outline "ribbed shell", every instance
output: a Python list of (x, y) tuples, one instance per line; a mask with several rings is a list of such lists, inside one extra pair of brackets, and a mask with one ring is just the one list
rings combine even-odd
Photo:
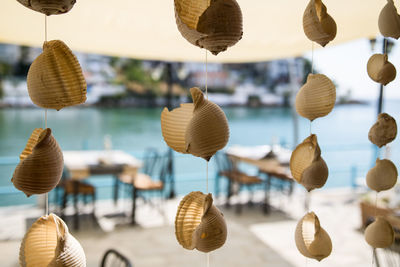
[(316, 260), (320, 261), (330, 255), (332, 250), (332, 243), (330, 238), (328, 234), (321, 226), (318, 218), (313, 211), (308, 213), (298, 222), (295, 233), (295, 240), (297, 248), (301, 254), (308, 258), (316, 259)]
[(376, 161), (376, 165), (367, 173), (366, 180), (367, 184), (369, 188), (378, 192), (391, 189), (397, 183), (398, 173), (397, 169), (393, 162), (387, 159), (380, 160), (379, 157)]
[(191, 92), (194, 104), (184, 104), (170, 112), (165, 108), (161, 115), (161, 124), (162, 132), (165, 142), (173, 149), (181, 153), (189, 153), (195, 156), (202, 157), (208, 161), (215, 153), (226, 145), (229, 139), (229, 126), (225, 114), (219, 106), (205, 99), (203, 94), (199, 88), (191, 88)]
[(382, 35), (386, 37), (391, 37), (397, 39), (400, 37), (400, 16), (397, 12), (397, 10), (394, 4), (393, 0), (388, 0), (387, 3), (381, 11), (379, 16), (378, 23), (379, 29)]
[(301, 184), (309, 191), (314, 189), (323, 187), (327, 180), (328, 176), (328, 168), (325, 162), (322, 158), (320, 148), (317, 142), (317, 136), (313, 134), (308, 137), (300, 144), (296, 148), (292, 153), (290, 160), (290, 169), (293, 176), (296, 181)]
[(393, 229), (391, 225), (387, 220), (380, 216), (378, 216), (375, 221), (368, 226), (365, 230), (364, 236), (367, 243), (371, 246), (375, 248), (386, 248), (392, 245), (394, 241), (394, 233)]
[(25, 149), (20, 156), (21, 161), (17, 166), (14, 172), (12, 180), (11, 180), (16, 188), (24, 192), (28, 197), (33, 194), (42, 194), (51, 191), (58, 183), (61, 177), (63, 168), (63, 154), (57, 142), (51, 133), (51, 129), (48, 128), (44, 130), (40, 129), (35, 129), (29, 139)]
[(195, 248), (200, 251), (205, 252), (209, 252), (219, 248), (225, 243), (227, 236), (227, 227), (222, 213), (212, 204), (213, 200), (211, 194), (206, 195), (198, 191), (190, 193), (183, 198), (179, 205), (175, 221), (175, 232), (178, 242), (185, 248), (191, 250)]
[(81, 67), (78, 61), (66, 44), (59, 40), (52, 40), (43, 44), (43, 51), (34, 61), (30, 67), (27, 78), (28, 92), (33, 102), (40, 107), (59, 110), (65, 107), (84, 103), (86, 100), (86, 82), (83, 75)]
[(335, 22), (333, 18), (327, 13), (327, 9), (321, 0), (310, 0), (310, 1), (305, 10), (303, 16), (303, 27), (305, 34), (310, 40), (318, 43), (323, 47), (335, 38), (337, 31), (337, 27)]
[(20, 249), (19, 260), (20, 266), (24, 267), (35, 266), (60, 267), (86, 267), (86, 259), (83, 249), (77, 240), (70, 234), (66, 225), (61, 219), (54, 214), (43, 216), (34, 223), (25, 235), (22, 241)]
[(307, 78), (307, 82), (303, 85), (297, 94), (295, 104), (297, 113), (302, 116), (312, 121), (317, 118), (325, 116), (331, 112), (335, 104), (336, 98), (336, 90), (335, 86), (330, 79), (326, 76), (322, 74), (309, 74)]
[(224, 51), (229, 47), (237, 43), (241, 38), (243, 33), (242, 24), (242, 15), (240, 7), (235, 0), (174, 0), (175, 6), (175, 15), (178, 28), (184, 38), (194, 45), (204, 48), (216, 55), (220, 52)]
[(371, 142), (379, 147), (381, 147), (391, 142), (396, 138), (397, 134), (397, 124), (394, 118), (389, 115), (386, 113), (382, 113), (378, 115), (378, 119), (376, 123), (372, 126), (368, 134), (368, 137)]
[(396, 69), (394, 65), (388, 61), (388, 57), (387, 54), (373, 54), (368, 61), (367, 66), (367, 71), (370, 78), (376, 82), (386, 85), (395, 79), (396, 75)]
[(18, 2), (27, 7), (35, 11), (48, 15), (55, 15), (67, 13), (68, 11), (72, 9), (72, 8), (76, 2), (76, 0), (17, 0)]

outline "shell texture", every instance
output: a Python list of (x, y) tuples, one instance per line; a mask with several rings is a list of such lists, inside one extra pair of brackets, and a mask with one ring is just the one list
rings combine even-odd
[(387, 159), (380, 160), (379, 157), (376, 161), (376, 165), (367, 173), (366, 180), (367, 184), (369, 188), (378, 192), (390, 189), (394, 187), (397, 182), (398, 174), (397, 168), (393, 162)]
[(76, 2), (76, 0), (16, 0), (20, 3), (26, 7), (49, 16), (50, 15), (55, 15), (67, 13), (69, 11), (70, 11)]
[(392, 81), (396, 78), (396, 69), (394, 65), (390, 62), (389, 63), (388, 58), (387, 54), (373, 54), (368, 61), (367, 66), (367, 71), (370, 78), (376, 82), (386, 85)]
[(374, 222), (369, 225), (368, 226), (365, 230), (364, 236), (367, 243), (371, 246), (375, 248), (386, 248), (392, 245), (394, 241), (394, 232), (393, 228), (389, 222), (387, 220), (380, 216), (378, 216)]
[(70, 49), (61, 40), (52, 40), (43, 44), (43, 51), (34, 61), (30, 67), (27, 78), (28, 90), (30, 97), (34, 103), (40, 107), (59, 110), (65, 107), (84, 103), (86, 100), (86, 83), (79, 62)]
[(379, 147), (381, 147), (391, 142), (396, 138), (397, 134), (397, 124), (394, 118), (389, 115), (386, 113), (382, 113), (378, 115), (378, 119), (376, 123), (372, 126), (368, 134), (368, 137), (371, 142)]
[(379, 29), (382, 35), (386, 37), (391, 37), (397, 39), (400, 37), (400, 15), (399, 15), (395, 6), (393, 0), (387, 0), (387, 3), (381, 11), (379, 16), (378, 23)]

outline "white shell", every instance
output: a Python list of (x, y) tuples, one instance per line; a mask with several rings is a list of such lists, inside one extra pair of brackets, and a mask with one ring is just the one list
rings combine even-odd
[(375, 248), (384, 248), (388, 247), (392, 245), (394, 241), (394, 233), (393, 228), (389, 222), (387, 220), (380, 216), (378, 216), (374, 222), (369, 225), (368, 226), (365, 230), (364, 236), (367, 243), (371, 246)]
[(391, 189), (397, 182), (398, 174), (397, 169), (393, 162), (387, 159), (380, 160), (379, 157), (376, 161), (376, 165), (367, 173), (366, 180), (367, 184), (369, 188), (378, 192)]
[(382, 35), (386, 37), (391, 37), (397, 39), (400, 37), (400, 15), (399, 15), (395, 6), (393, 0), (387, 0), (387, 3), (381, 11), (379, 16), (378, 23), (379, 29)]
[(368, 61), (367, 66), (367, 71), (370, 78), (376, 82), (386, 85), (395, 79), (396, 75), (396, 69), (394, 65), (388, 61), (388, 57), (387, 54), (373, 54)]

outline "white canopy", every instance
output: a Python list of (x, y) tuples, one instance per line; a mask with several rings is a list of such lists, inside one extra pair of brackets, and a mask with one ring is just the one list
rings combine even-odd
[[(172, 61), (204, 61), (205, 51), (192, 45), (183, 38), (178, 31), (175, 23), (174, 8), (173, 0), (77, 0), (76, 4), (69, 13), (62, 15), (55, 15), (48, 18), (48, 39), (61, 39), (72, 49), (77, 51), (136, 58)], [(301, 55), (312, 48), (311, 42), (306, 37), (302, 28), (302, 18), (304, 10), (308, 3), (308, 0), (237, 0), (242, 10), (243, 15), (244, 31), (243, 39), (237, 44), (217, 56), (209, 55), (208, 60), (214, 62), (247, 62), (260, 61)], [(330, 46), (356, 39), (374, 37), (378, 35), (378, 19), (379, 13), (387, 0), (323, 0), (329, 13), (335, 20), (338, 26), (336, 39), (327, 45)], [(44, 40), (44, 15), (33, 11), (21, 5), (15, 0), (2, 0), (0, 7), (0, 42), (37, 46), (41, 46)], [(314, 48), (321, 47), (316, 43)]]

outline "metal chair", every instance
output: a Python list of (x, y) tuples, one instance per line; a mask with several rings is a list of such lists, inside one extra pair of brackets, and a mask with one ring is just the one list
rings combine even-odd
[(106, 251), (102, 259), (100, 267), (133, 267), (133, 266), (129, 260), (129, 259), (117, 251), (113, 249), (110, 249)]

